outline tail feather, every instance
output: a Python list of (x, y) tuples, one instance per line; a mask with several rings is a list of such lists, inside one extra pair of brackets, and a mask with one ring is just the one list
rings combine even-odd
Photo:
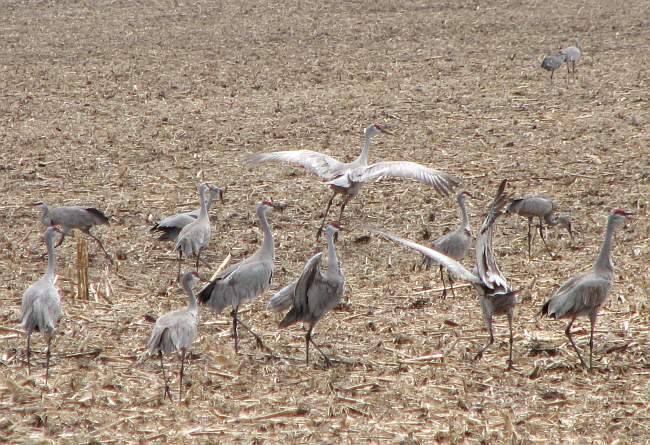
[(197, 300), (199, 304), (205, 304), (209, 301), (216, 282), (216, 280), (211, 282), (202, 289), (197, 296)]
[(549, 316), (549, 317), (553, 316), (548, 312), (551, 300), (548, 300), (542, 307), (540, 313), (540, 315), (545, 316)]
[(96, 223), (96, 224), (101, 225), (106, 224), (104, 225), (109, 225), (109, 218), (101, 211), (95, 208), (87, 208), (83, 209), (85, 210), (91, 214)]
[(163, 241), (175, 241), (180, 233), (181, 230), (175, 227), (167, 227), (156, 224), (149, 229), (151, 233), (157, 232), (161, 234), (156, 240)]

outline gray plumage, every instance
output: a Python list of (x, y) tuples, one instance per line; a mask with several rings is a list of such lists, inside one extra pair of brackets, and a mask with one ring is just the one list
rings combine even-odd
[(516, 301), (516, 291), (512, 290), (504, 276), (499, 269), (492, 248), (492, 239), (496, 220), (502, 213), (508, 198), (505, 192), (506, 180), (502, 180), (477, 236), (475, 252), (476, 256), (476, 266), (473, 272), (468, 271), (457, 261), (438, 251), (373, 228), (372, 231), (415, 251), (419, 252), (445, 268), (459, 279), (471, 282), (479, 298), (482, 309), (484, 321), (489, 333), (489, 342), (476, 354), (475, 359), (480, 359), (487, 348), (494, 343), (493, 326), (492, 319), (494, 315), (506, 314), (509, 327), (509, 353), (508, 366), (512, 367), (513, 363), (512, 359), (513, 339), (512, 326)]
[(179, 265), (178, 275), (180, 279), (180, 270), (183, 254), (186, 258), (195, 255), (196, 257), (196, 271), (198, 272), (201, 251), (206, 247), (209, 242), (211, 235), (211, 227), (205, 197), (205, 193), (209, 187), (205, 184), (199, 184), (198, 189), (200, 204), (200, 210), (198, 218), (182, 228), (176, 240), (174, 249), (178, 251), (179, 259), (178, 263)]
[(588, 368), (571, 335), (571, 327), (576, 318), (580, 316), (588, 316), (591, 324), (590, 339), (590, 357), (588, 369), (592, 369), (593, 343), (593, 337), (596, 320), (599, 311), (609, 295), (612, 287), (614, 276), (614, 266), (611, 258), (614, 230), (625, 222), (625, 218), (631, 214), (617, 208), (608, 218), (604, 240), (597, 259), (591, 270), (573, 277), (565, 282), (542, 307), (541, 314), (555, 319), (570, 318), (565, 333), (569, 339), (583, 366)]
[(51, 341), (61, 315), (61, 303), (58, 291), (54, 284), (56, 273), (56, 255), (54, 243), (54, 236), (58, 232), (54, 227), (50, 227), (45, 231), (44, 238), (47, 247), (48, 261), (47, 270), (43, 277), (28, 287), (22, 296), (21, 315), (21, 325), (27, 336), (27, 358), (28, 370), (30, 365), (31, 345), (31, 335), (33, 331), (41, 332), (47, 340), (46, 367), (46, 386), (48, 381), (51, 345)]
[(57, 226), (61, 227), (62, 235), (55, 247), (59, 247), (63, 242), (67, 234), (74, 229), (79, 229), (97, 242), (100, 246), (108, 259), (112, 262), (112, 259), (102, 244), (101, 240), (90, 233), (91, 228), (98, 225), (109, 225), (109, 219), (103, 212), (95, 208), (76, 206), (50, 207), (41, 201), (33, 204), (42, 210), (41, 222), (46, 226)]
[(546, 241), (544, 233), (544, 223), (548, 226), (558, 226), (567, 230), (571, 238), (573, 238), (571, 220), (568, 215), (555, 216), (556, 205), (550, 198), (542, 196), (530, 196), (528, 197), (512, 199), (505, 212), (511, 214), (515, 214), (527, 218), (528, 222), (528, 256), (531, 256), (532, 229), (533, 219), (537, 218), (539, 222), (538, 227), (540, 236), (548, 252), (551, 253)]
[(237, 314), (240, 306), (245, 303), (256, 298), (268, 289), (274, 272), (274, 241), (272, 232), (267, 220), (266, 212), (273, 207), (273, 203), (265, 201), (257, 206), (256, 212), (264, 234), (264, 238), (261, 246), (253, 255), (223, 271), (205, 287), (201, 291), (198, 296), (199, 302), (208, 306), (217, 314), (221, 313), (227, 306), (232, 306), (233, 332), (235, 343), (235, 351), (238, 352), (238, 342), (237, 325), (240, 324), (255, 336), (259, 346), (263, 348), (263, 343), (260, 337), (256, 334), (246, 325), (242, 323)]
[(368, 165), (368, 154), (372, 139), (376, 135), (382, 132), (390, 134), (385, 127), (377, 124), (372, 124), (365, 129), (365, 142), (361, 154), (353, 161), (349, 163), (343, 163), (327, 155), (309, 150), (285, 151), (258, 154), (247, 157), (247, 162), (253, 164), (274, 161), (296, 165), (304, 168), (318, 176), (328, 184), (334, 192), (328, 202), (322, 222), (316, 236), (319, 238), (334, 198), (339, 194), (343, 196), (339, 218), (340, 223), (344, 209), (348, 202), (359, 194), (364, 183), (389, 177), (412, 179), (433, 186), (436, 191), (446, 196), (460, 184), (460, 179), (454, 176), (413, 162), (401, 161), (387, 161)]
[(317, 322), (328, 312), (338, 305), (345, 290), (345, 277), (340, 266), (334, 243), (334, 236), (341, 227), (336, 223), (332, 223), (327, 226), (328, 264), (327, 270), (323, 271), (321, 267), (323, 252), (317, 253), (307, 262), (298, 280), (285, 288), (273, 296), (266, 308), (273, 309), (284, 307), (286, 296), (290, 294), (292, 307), (279, 324), (279, 328), (284, 328), (301, 321), (307, 325), (307, 331), (305, 339), (306, 349), (306, 362), (309, 363), (309, 343), (313, 344), (324, 358), (327, 364), (331, 364), (330, 360), (320, 349), (312, 339), (312, 331)]
[(578, 37), (576, 37), (575, 46), (568, 47), (561, 51), (561, 54), (564, 55), (567, 66), (567, 80), (570, 73), (572, 76), (575, 82), (575, 76), (576, 62), (580, 59), (582, 55), (582, 51)]
[[(200, 208), (190, 212), (185, 212), (170, 216), (163, 219), (150, 228), (150, 232), (154, 233), (155, 232), (160, 233), (158, 240), (163, 241), (175, 241), (183, 228), (187, 225), (198, 219), (200, 212)], [(207, 211), (209, 212), (215, 199), (220, 199), (223, 203), (223, 196), (224, 190), (218, 187), (208, 186), (210, 190), (206, 204)]]
[(546, 70), (551, 72), (550, 80), (552, 84), (553, 79), (554, 71), (561, 67), (561, 65), (566, 62), (566, 57), (563, 53), (558, 53), (545, 57), (542, 62), (541, 67)]
[[(471, 196), (468, 192), (464, 191), (457, 195), (457, 200), (461, 214), (461, 222), (454, 230), (442, 236), (433, 242), (432, 248), (455, 260), (460, 261), (468, 254), (471, 242), (471, 229), (465, 203), (465, 196)], [(443, 267), (439, 266), (441, 280), (443, 285), (442, 297), (446, 297), (447, 289), (445, 283), (443, 272)], [(436, 263), (432, 260), (424, 255), (423, 262), (426, 269), (427, 269)], [(448, 279), (452, 293), (454, 294), (452, 274), (448, 273)]]
[(158, 352), (161, 362), (161, 366), (165, 383), (165, 395), (169, 395), (170, 400), (172, 399), (163, 364), (163, 354), (169, 354), (175, 351), (179, 352), (181, 360), (179, 387), (179, 401), (182, 396), (182, 386), (185, 356), (188, 349), (196, 338), (198, 325), (198, 310), (197, 301), (193, 291), (193, 287), (198, 279), (198, 274), (194, 272), (186, 272), (182, 277), (182, 286), (189, 299), (188, 307), (167, 313), (158, 318), (148, 342), (147, 346), (151, 354)]

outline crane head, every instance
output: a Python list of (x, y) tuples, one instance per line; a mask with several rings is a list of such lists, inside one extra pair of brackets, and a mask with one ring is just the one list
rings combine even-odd
[(375, 136), (380, 133), (384, 133), (387, 134), (392, 135), (392, 133), (389, 126), (376, 123), (369, 125), (364, 131), (366, 138), (371, 138)]
[(468, 197), (474, 199), (474, 197), (470, 192), (466, 191), (461, 191), (459, 194), (459, 196)]
[(634, 213), (628, 212), (622, 209), (618, 208), (613, 210), (612, 214), (615, 215), (626, 217), (629, 216), (634, 215)]
[(207, 185), (211, 192), (215, 194), (218, 197), (222, 204), (224, 203), (224, 198), (223, 196), (226, 190), (226, 188), (222, 188), (208, 184)]
[(564, 228), (568, 231), (569, 234), (571, 239), (573, 239), (572, 224), (571, 219), (569, 215), (560, 215), (557, 219), (557, 223), (559, 227)]
[(336, 231), (340, 231), (344, 229), (343, 228), (340, 223), (336, 221), (333, 221), (328, 224), (336, 230)]
[(274, 204), (272, 199), (268, 199), (270, 200), (263, 200), (261, 204), (268, 207), (273, 208), (274, 208)]

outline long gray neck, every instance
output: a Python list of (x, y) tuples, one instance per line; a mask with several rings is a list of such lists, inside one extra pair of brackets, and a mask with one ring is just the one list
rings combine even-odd
[(54, 232), (48, 232), (45, 239), (46, 243), (48, 256), (48, 260), (47, 269), (45, 275), (50, 281), (53, 281), (55, 277), (56, 263), (56, 254), (54, 244)]
[(368, 131), (365, 136), (365, 140), (364, 145), (362, 151), (360, 155), (357, 159), (357, 163), (358, 163), (363, 166), (364, 166), (368, 165), (368, 161), (369, 149), (371, 144), (372, 138)]
[(615, 224), (613, 219), (611, 216), (608, 220), (604, 241), (603, 242), (596, 262), (594, 266), (594, 271), (609, 272), (613, 272), (614, 267), (612, 261), (611, 257), (611, 253), (613, 242), (613, 236), (615, 228)]
[(340, 273), (339, 267), (340, 268), (335, 246), (334, 241), (334, 235), (335, 231), (328, 225), (327, 232), (328, 259), (328, 272)]
[(188, 309), (193, 310), (197, 310), (197, 300), (192, 288), (192, 281), (194, 280), (189, 279), (191, 280), (184, 280), (183, 283), (183, 287), (185, 292), (188, 296), (189, 303), (188, 308)]
[(274, 241), (272, 232), (266, 216), (266, 210), (264, 206), (260, 206), (257, 212), (263, 232), (264, 236), (263, 243), (260, 251), (263, 255), (267, 257), (274, 258)]
[(462, 222), (463, 227), (467, 230), (471, 232), (470, 227), (468, 215), (465, 203), (465, 200), (464, 195), (459, 195), (458, 200), (458, 202), (461, 214)]
[(205, 198), (204, 190), (202, 187), (199, 191), (200, 207), (199, 219), (208, 219), (208, 213)]
[(49, 207), (45, 204), (41, 204), (40, 207), (42, 211), (41, 220), (43, 224), (47, 226), (49, 225), (48, 219), (49, 211)]

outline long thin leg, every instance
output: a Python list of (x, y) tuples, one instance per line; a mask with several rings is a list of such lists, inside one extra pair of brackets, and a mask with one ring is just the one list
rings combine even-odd
[(529, 260), (531, 257), (531, 247), (532, 237), (531, 230), (532, 222), (532, 218), (528, 218), (528, 238), (527, 236), (528, 244), (528, 254)]
[(513, 369), (513, 362), (512, 358), (513, 348), (513, 331), (512, 327), (514, 314), (513, 309), (509, 309), (507, 313), (507, 317), (509, 328), (509, 358), (507, 363), (508, 365), (508, 369)]
[(451, 292), (453, 297), (455, 298), (455, 293), (453, 285), (453, 283), (454, 281), (452, 276), (448, 271), (447, 276), (450, 287)]
[(107, 252), (102, 243), (100, 239), (91, 234), (89, 230), (85, 230), (84, 232), (98, 243), (105, 254), (106, 258), (109, 259), (110, 262), (113, 263), (113, 260), (109, 253)]
[(308, 357), (309, 343), (311, 343), (317, 350), (322, 356), (325, 361), (327, 367), (333, 366), (331, 361), (324, 353), (320, 348), (313, 340), (311, 334), (312, 334), (313, 326), (310, 326), (310, 327), (306, 335), (306, 354), (307, 365), (308, 363)]
[(200, 256), (202, 249), (202, 248), (200, 248), (197, 253), (196, 266), (195, 264), (196, 272), (198, 275), (199, 267)]
[(179, 388), (179, 403), (182, 399), (183, 377), (184, 371), (185, 351), (186, 350), (181, 350), (180, 355), (181, 353), (181, 365), (180, 369)]
[(565, 333), (567, 337), (568, 337), (573, 348), (577, 354), (579, 358), (582, 365), (587, 369), (587, 365), (582, 356), (574, 341), (570, 331), (573, 323), (574, 323), (575, 319), (575, 317), (571, 319), (571, 320), (568, 324), (565, 330)]
[(594, 317), (590, 317), (591, 326), (590, 333), (590, 344), (589, 342), (590, 350), (590, 355), (589, 368), (590, 372), (592, 370), (593, 362), (593, 340), (596, 321), (596, 316), (592, 316)]
[(46, 367), (45, 382), (46, 388), (48, 384), (49, 372), (49, 368), (51, 353), (51, 345), (52, 335), (48, 336), (47, 344), (46, 359)]
[(553, 254), (552, 253), (550, 249), (547, 244), (544, 234), (544, 230), (543, 225), (541, 218), (540, 217), (539, 226), (539, 233), (544, 245), (549, 253), (549, 254)]
[(238, 339), (237, 324), (238, 320), (237, 313), (237, 309), (233, 309), (232, 314), (233, 333), (235, 345), (235, 352), (238, 353)]
[(27, 336), (27, 362), (28, 374), (30, 374), (30, 366), (31, 346), (31, 332), (29, 332)]
[(182, 256), (182, 251), (179, 247), (178, 254), (178, 268), (177, 281), (180, 281), (181, 275)]
[(480, 349), (473, 360), (478, 360), (482, 358), (484, 352), (494, 343), (494, 339), (492, 321), (492, 310), (489, 306), (491, 303), (487, 301), (483, 298), (481, 302), (483, 313), (484, 321), (489, 333), (489, 341), (481, 350)]
[(572, 67), (573, 79), (575, 83), (576, 63), (575, 61), (572, 61)]
[(309, 365), (309, 346), (311, 338), (311, 332), (312, 328), (310, 327), (307, 332), (305, 337), (306, 349), (306, 365)]
[(445, 283), (443, 271), (443, 268), (440, 264), (439, 269), (441, 281), (443, 285), (443, 292), (442, 290), (441, 298), (446, 298), (447, 291)]
[(322, 233), (325, 223), (328, 214), (333, 201), (336, 195), (335, 191), (330, 198), (327, 205), (325, 213), (322, 220), (321, 225), (317, 232), (316, 239), (318, 240), (320, 237)]
[(165, 397), (169, 396), (170, 402), (172, 399), (172, 397), (168, 382), (165, 371), (163, 360), (163, 355), (162, 350), (159, 350), (160, 361), (163, 377), (165, 387), (164, 388), (164, 397)]
[(234, 317), (240, 325), (250, 332), (255, 338), (258, 346), (262, 349), (268, 349), (264, 344), (260, 336), (257, 334), (249, 327), (238, 318), (236, 312), (234, 316)]

